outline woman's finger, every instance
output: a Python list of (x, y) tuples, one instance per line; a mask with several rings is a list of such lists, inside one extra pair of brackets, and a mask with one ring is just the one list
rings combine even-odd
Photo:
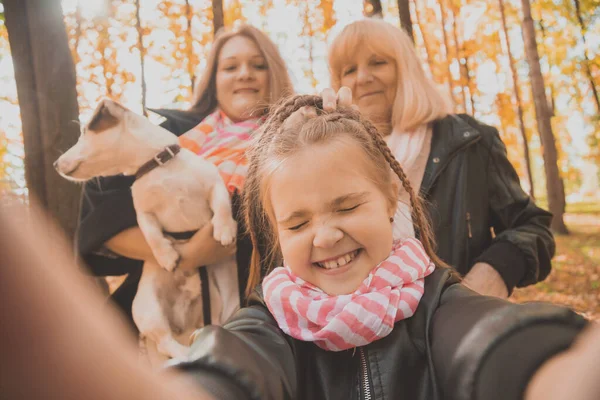
[(303, 122), (305, 119), (315, 117), (317, 116), (316, 109), (310, 106), (304, 106), (290, 115), (286, 120), (284, 124), (286, 125), (290, 124), (292, 126)]
[(331, 112), (331, 111), (335, 111), (337, 107), (336, 103), (337, 97), (335, 91), (331, 88), (325, 88), (321, 93), (321, 95), (323, 99), (323, 110)]
[(347, 107), (351, 107), (352, 105), (352, 92), (350, 88), (344, 86), (339, 89), (339, 90), (337, 94), (337, 105), (340, 106)]

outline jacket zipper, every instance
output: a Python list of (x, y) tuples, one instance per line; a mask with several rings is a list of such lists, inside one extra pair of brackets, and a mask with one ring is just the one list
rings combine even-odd
[(468, 237), (471, 238), (472, 238), (471, 221), (471, 217), (470, 212), (468, 212), (466, 213), (466, 217), (468, 232)]
[(361, 368), (361, 375), (363, 394), (364, 395), (363, 400), (372, 400), (371, 390), (368, 373), (366, 353), (366, 351), (362, 348), (359, 349), (360, 354)]

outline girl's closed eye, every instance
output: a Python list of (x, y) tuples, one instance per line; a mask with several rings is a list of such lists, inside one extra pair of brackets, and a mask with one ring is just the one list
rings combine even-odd
[(309, 222), (306, 221), (299, 224), (290, 227), (287, 229), (293, 231), (297, 231), (299, 230), (303, 227)]
[(337, 210), (340, 212), (347, 213), (345, 212), (350, 212), (354, 210), (355, 210), (364, 203), (360, 203), (353, 206), (344, 208)]

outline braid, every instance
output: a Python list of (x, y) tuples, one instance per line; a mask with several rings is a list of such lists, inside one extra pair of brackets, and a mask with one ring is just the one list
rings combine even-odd
[(362, 122), (368, 132), (392, 169), (400, 180), (404, 189), (409, 195), (411, 206), (411, 215), (413, 222), (416, 226), (419, 240), (421, 241), (426, 252), (435, 264), (439, 266), (447, 267), (447, 264), (438, 257), (435, 251), (435, 244), (433, 233), (423, 208), (423, 203), (413, 189), (408, 178), (405, 173), (400, 164), (395, 158), (387, 144), (383, 138), (376, 129), (372, 123), (367, 120), (363, 120)]
[[(269, 240), (269, 230), (264, 228), (270, 225), (260, 197), (260, 182), (259, 171), (261, 164), (261, 153), (267, 151), (272, 140), (276, 137), (285, 121), (295, 112), (306, 106), (310, 106), (322, 111), (322, 97), (310, 95), (297, 95), (284, 100), (279, 104), (274, 106), (269, 117), (257, 133), (257, 138), (252, 150), (248, 151), (248, 157), (249, 167), (245, 184), (243, 204), (247, 230), (249, 234), (253, 247), (250, 264), (250, 270), (246, 292), (247, 296), (261, 280), (263, 266), (261, 261), (267, 260), (264, 266), (268, 269), (274, 262), (277, 255), (273, 240)], [(264, 247), (273, 244), (270, 249)]]

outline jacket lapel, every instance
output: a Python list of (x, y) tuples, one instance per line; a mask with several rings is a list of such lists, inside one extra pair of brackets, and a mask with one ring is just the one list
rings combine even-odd
[(433, 126), (431, 148), (420, 189), (421, 196), (426, 197), (439, 176), (458, 152), (481, 139), (481, 134), (457, 115), (451, 115), (440, 120), (434, 121)]

